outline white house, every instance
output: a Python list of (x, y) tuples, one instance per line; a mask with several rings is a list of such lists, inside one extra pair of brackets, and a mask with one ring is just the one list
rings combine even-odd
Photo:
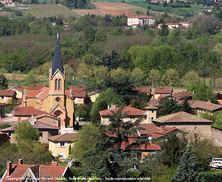
[(127, 25), (132, 27), (135, 28), (140, 24), (141, 25), (147, 24), (150, 25), (154, 25), (155, 21), (155, 18), (150, 16), (142, 15), (138, 15), (136, 16), (129, 16), (127, 20)]

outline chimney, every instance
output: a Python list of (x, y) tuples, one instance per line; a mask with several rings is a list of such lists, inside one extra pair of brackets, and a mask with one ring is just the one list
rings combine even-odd
[(148, 139), (149, 139), (149, 143), (152, 143), (152, 136), (149, 136)]
[(211, 100), (208, 100), (209, 103), (211, 103)]
[(58, 163), (54, 161), (52, 161), (51, 164), (51, 166), (58, 166)]
[(110, 110), (110, 106), (109, 105), (107, 106), (108, 110)]
[(9, 162), (7, 162), (7, 176), (10, 176), (12, 169), (12, 165), (11, 161)]
[(23, 161), (22, 159), (18, 159), (18, 165), (20, 165), (24, 162)]
[(116, 104), (111, 104), (111, 110), (115, 110), (116, 108)]

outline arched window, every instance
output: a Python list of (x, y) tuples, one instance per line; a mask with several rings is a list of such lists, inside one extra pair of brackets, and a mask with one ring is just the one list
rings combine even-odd
[(59, 79), (58, 88), (58, 90), (61, 90), (61, 79)]
[(57, 90), (57, 78), (55, 81), (55, 90)]

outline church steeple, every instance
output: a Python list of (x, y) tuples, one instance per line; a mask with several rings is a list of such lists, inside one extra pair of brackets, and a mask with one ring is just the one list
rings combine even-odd
[(58, 68), (61, 72), (62, 73), (64, 74), (64, 71), (62, 62), (60, 49), (59, 40), (59, 36), (57, 33), (57, 39), (55, 49), (53, 60), (52, 65), (52, 76), (56, 71)]

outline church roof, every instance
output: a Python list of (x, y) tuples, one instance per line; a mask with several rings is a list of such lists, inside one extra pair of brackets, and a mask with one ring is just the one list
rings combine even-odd
[(59, 38), (57, 35), (57, 41), (56, 43), (54, 55), (52, 65), (52, 74), (54, 74), (57, 70), (58, 69), (62, 72), (60, 73), (64, 73), (63, 65), (62, 62), (60, 48), (59, 42)]

